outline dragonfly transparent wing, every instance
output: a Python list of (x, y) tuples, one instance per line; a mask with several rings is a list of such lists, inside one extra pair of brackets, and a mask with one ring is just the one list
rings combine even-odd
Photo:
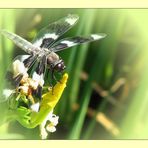
[(38, 47), (36, 47), (31, 43), (19, 36), (13, 33), (9, 32), (5, 30), (1, 30), (0, 33), (8, 38), (12, 41), (19, 47), (25, 51), (27, 53), (32, 54), (37, 52), (41, 49)]
[(6, 73), (5, 78), (5, 84), (1, 93), (0, 98), (0, 102), (5, 101), (15, 92), (15, 89), (19, 86), (20, 82), (25, 74), (27, 74), (27, 72), (35, 61), (36, 59), (36, 57), (28, 55), (20, 55), (18, 56), (14, 59), (12, 63), (9, 67)]
[(71, 15), (71, 14), (57, 21), (50, 24), (39, 31), (39, 32), (33, 41), (33, 44), (38, 47), (48, 48), (51, 47), (52, 44), (62, 35), (66, 32), (78, 21), (79, 17), (76, 15)]
[(75, 46), (81, 44), (94, 41), (99, 40), (105, 37), (107, 35), (105, 34), (102, 33), (98, 34), (93, 34), (87, 37), (82, 37), (80, 36), (67, 38), (63, 39), (56, 43), (52, 46), (51, 50), (55, 52), (63, 50), (67, 48)]
[(36, 66), (34, 66), (33, 74), (32, 75), (32, 79), (38, 82), (38, 84), (37, 88), (34, 92), (34, 96), (35, 94), (37, 98), (41, 99), (42, 94), (42, 90), (44, 83), (44, 79), (46, 68), (46, 64), (47, 60), (46, 62), (47, 59), (45, 55), (43, 57), (38, 59), (36, 62)]

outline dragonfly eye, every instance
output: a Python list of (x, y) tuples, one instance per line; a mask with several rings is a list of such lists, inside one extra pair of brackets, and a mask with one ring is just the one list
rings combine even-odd
[(56, 65), (55, 65), (54, 69), (60, 72), (61, 71), (62, 71), (67, 67), (65, 66), (63, 61), (61, 61)]

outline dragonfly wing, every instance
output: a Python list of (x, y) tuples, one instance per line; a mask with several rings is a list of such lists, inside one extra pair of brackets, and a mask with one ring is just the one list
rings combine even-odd
[(33, 41), (33, 44), (36, 46), (46, 48), (52, 47), (50, 46), (62, 35), (66, 32), (77, 22), (79, 17), (76, 15), (69, 15), (57, 21), (52, 23), (40, 30), (36, 37)]
[[(10, 84), (11, 82), (11, 87), (14, 88), (18, 86), (19, 84), (19, 82), (21, 81), (21, 77), (23, 77), (23, 73), (25, 69), (25, 67), (23, 63), (25, 61), (31, 56), (28, 55), (20, 55), (18, 56), (14, 59), (12, 63), (9, 67), (7, 72), (6, 73), (6, 79)], [(17, 80), (20, 78), (20, 81), (19, 81)], [(27, 69), (26, 70), (27, 72)]]
[(102, 33), (103, 34), (93, 34), (87, 37), (81, 37), (81, 36), (66, 38), (61, 40), (52, 46), (51, 50), (55, 52), (63, 50), (67, 48), (75, 46), (81, 44), (94, 41), (99, 40), (105, 37), (106, 35)]
[(7, 100), (15, 90), (19, 85), (21, 80), (22, 80), (24, 72), (28, 72), (26, 71), (28, 70), (35, 59), (36, 58), (31, 58), (31, 56), (29, 55), (20, 55), (16, 57), (13, 61), (11, 65), (9, 66), (5, 76), (5, 84), (1, 93), (0, 102)]
[[(14, 67), (10, 69), (12, 70), (10, 71), (13, 71), (13, 79), (15, 80), (16, 77), (20, 77), (22, 74), (22, 76), (26, 74), (26, 75), (28, 74), (28, 70), (31, 68), (35, 61), (36, 61), (37, 57), (35, 54), (35, 56), (31, 55), (19, 55), (21, 56), (17, 56), (14, 60), (11, 67)], [(17, 82), (16, 85), (13, 86), (17, 87), (18, 86), (20, 82), (21, 80), (21, 78), (19, 82), (18, 80), (18, 84)], [(14, 76), (15, 75), (17, 76)]]
[(37, 98), (41, 99), (42, 95), (42, 90), (44, 83), (44, 78), (46, 66), (46, 58), (45, 54), (42, 58), (38, 59), (38, 62), (37, 60), (35, 71), (33, 72), (32, 79), (36, 81), (37, 83), (38, 81), (38, 85), (37, 88), (34, 92), (34, 93), (37, 97)]
[(12, 41), (19, 47), (25, 51), (27, 53), (32, 54), (37, 52), (41, 49), (38, 47), (36, 47), (31, 43), (19, 36), (13, 33), (9, 32), (5, 30), (1, 30), (0, 33), (7, 37), (8, 38)]

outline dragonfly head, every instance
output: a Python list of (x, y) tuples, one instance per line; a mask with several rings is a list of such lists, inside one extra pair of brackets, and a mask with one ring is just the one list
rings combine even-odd
[(54, 67), (55, 70), (59, 72), (62, 72), (66, 67), (63, 60), (59, 60), (59, 61)]
[(56, 71), (61, 72), (66, 68), (66, 67), (63, 60), (59, 58), (59, 57), (56, 53), (52, 52), (48, 55), (47, 60), (47, 65), (49, 65), (49, 69), (50, 68)]

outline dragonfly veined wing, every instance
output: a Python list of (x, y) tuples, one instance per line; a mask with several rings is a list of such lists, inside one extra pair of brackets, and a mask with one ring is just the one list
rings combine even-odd
[(75, 46), (81, 44), (94, 41), (99, 40), (105, 37), (107, 35), (105, 34), (102, 33), (98, 34), (93, 34), (87, 37), (83, 37), (79, 36), (67, 38), (61, 40), (57, 42), (52, 46), (51, 50), (55, 52), (63, 50), (67, 48)]
[(45, 63), (47, 63), (47, 59), (45, 55), (40, 59), (37, 59), (36, 66), (34, 66), (34, 71), (32, 75), (32, 79), (38, 81), (38, 85), (35, 91), (34, 92), (35, 95), (40, 99), (41, 99), (43, 84), (44, 86), (44, 80), (46, 69), (47, 64)]
[(72, 28), (72, 26), (76, 24), (79, 18), (77, 15), (75, 15), (69, 14), (69, 15), (59, 20), (48, 25), (39, 31), (39, 32), (33, 41), (33, 44), (36, 46), (46, 48), (50, 48), (51, 46), (57, 39), (71, 28)]
[(15, 94), (16, 89), (19, 85), (21, 80), (25, 77), (28, 77), (28, 73), (27, 72), (33, 64), (35, 62), (36, 58), (36, 57), (29, 55), (20, 55), (16, 57), (13, 61), (11, 65), (9, 66), (5, 76), (5, 84), (1, 93), (0, 98), (0, 102), (6, 101), (14, 92)]
[(40, 48), (35, 46), (31, 43), (19, 36), (13, 33), (9, 32), (5, 30), (1, 30), (0, 33), (2, 34), (12, 41), (19, 47), (25, 51), (26, 53), (31, 54), (35, 53), (40, 51)]

